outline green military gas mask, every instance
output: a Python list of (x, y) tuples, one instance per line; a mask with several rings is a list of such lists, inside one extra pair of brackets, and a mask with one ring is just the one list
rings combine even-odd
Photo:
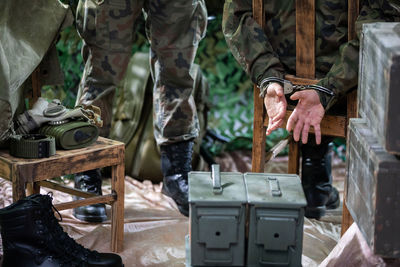
[(102, 127), (102, 121), (100, 115), (100, 108), (93, 106), (79, 106), (74, 109), (68, 109), (63, 106), (60, 101), (56, 99), (49, 102), (40, 97), (33, 107), (29, 110), (18, 116), (16, 120), (16, 133), (19, 135), (25, 135), (34, 132), (38, 132), (43, 135), (54, 137), (57, 148), (64, 149), (75, 149), (85, 147), (97, 140), (99, 133), (97, 126)]
[(42, 98), (38, 98), (38, 99), (31, 109), (18, 116), (15, 122), (16, 126), (15, 132), (18, 134), (28, 134), (39, 128), (44, 124), (55, 125), (60, 125), (73, 120), (82, 120), (101, 127), (102, 125), (102, 121), (100, 115), (100, 109), (93, 106), (79, 106), (74, 109), (66, 109), (57, 98), (49, 102)]

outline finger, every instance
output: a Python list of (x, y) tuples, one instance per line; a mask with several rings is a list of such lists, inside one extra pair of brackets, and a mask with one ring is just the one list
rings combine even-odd
[(282, 125), (283, 121), (284, 120), (281, 120), (277, 121), (273, 123), (269, 123), (266, 133), (266, 135), (268, 135), (273, 131), (280, 127)]
[(308, 142), (308, 136), (309, 132), (310, 124), (308, 120), (306, 120), (306, 122), (304, 124), (302, 132), (302, 143), (305, 144)]
[(293, 137), (295, 141), (299, 141), (300, 137), (300, 134), (302, 130), (304, 123), (304, 121), (300, 119), (297, 122), (295, 127), (293, 131)]
[(303, 94), (303, 92), (299, 91), (300, 92), (296, 92), (290, 96), (290, 99), (293, 100), (297, 100), (301, 98), (302, 98)]
[(267, 130), (266, 131), (266, 135), (269, 135), (271, 133), (271, 129), (270, 131), (272, 125), (272, 121), (270, 117), (268, 124)]
[(271, 119), (273, 124), (275, 121), (276, 123), (276, 121), (284, 119), (285, 115), (285, 111), (280, 111), (278, 114)]
[(321, 135), (320, 124), (318, 123), (319, 124), (315, 124), (313, 125), (314, 129), (316, 144), (320, 144), (321, 142)]
[(278, 128), (282, 125), (284, 120), (283, 119), (279, 119), (281, 120), (278, 120), (274, 122), (273, 121), (272, 127), (274, 130)]
[(297, 112), (295, 111), (297, 110), (293, 111), (293, 113), (289, 116), (286, 128), (288, 132), (289, 131), (290, 132), (293, 128), (295, 124), (295, 123), (298, 119)]

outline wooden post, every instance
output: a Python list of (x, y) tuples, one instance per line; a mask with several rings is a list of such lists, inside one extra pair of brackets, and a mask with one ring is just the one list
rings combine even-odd
[(288, 159), (288, 173), (291, 174), (298, 174), (299, 172), (299, 162), (300, 158), (299, 147), (299, 143), (295, 141), (294, 141), (293, 137), (290, 137), (289, 144), (289, 155), (291, 155)]
[[(359, 0), (348, 0), (348, 40), (350, 41), (356, 37), (355, 27), (355, 23), (359, 13)], [(348, 180), (346, 176), (344, 184), (343, 207), (342, 214), (341, 235), (343, 235), (351, 225), (353, 223), (353, 219), (347, 207), (346, 201), (347, 197), (347, 186)], [(356, 118), (358, 114), (357, 99), (357, 92), (356, 90), (347, 95), (347, 119), (346, 132), (347, 134), (347, 129), (350, 118)]]
[[(264, 172), (265, 156), (265, 128), (263, 124), (265, 113), (263, 99), (259, 97), (259, 88), (254, 84), (254, 92), (253, 96), (254, 100), (254, 110), (253, 133), (252, 161), (252, 172)], [(265, 16), (264, 9), (263, 0), (253, 0), (253, 18), (264, 30), (265, 26)]]
[(315, 76), (315, 0), (296, 0), (296, 68), (296, 76), (306, 78), (313, 79)]
[(41, 78), (40, 69), (38, 66), (33, 72), (31, 75), (32, 85), (32, 92), (29, 96), (28, 94), (29, 103), (29, 107), (32, 108), (33, 105), (41, 95)]

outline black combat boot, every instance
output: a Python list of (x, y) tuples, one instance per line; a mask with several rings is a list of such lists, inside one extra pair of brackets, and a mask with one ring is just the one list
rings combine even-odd
[(318, 219), (325, 215), (326, 209), (335, 209), (339, 206), (340, 202), (339, 194), (336, 188), (332, 187), (331, 162), (331, 156), (332, 146), (327, 142), (320, 145), (306, 144), (302, 145), (302, 182), (303, 188), (307, 201), (307, 205), (305, 213), (305, 217)]
[[(74, 182), (75, 182), (74, 187), (81, 190), (88, 192), (97, 194), (102, 196), (102, 191), (101, 187), (102, 183), (102, 178), (101, 173), (99, 169), (95, 169), (75, 174)], [(104, 222), (107, 218), (105, 204), (100, 203), (91, 205), (74, 208), (73, 214), (77, 219), (88, 222)], [(78, 197), (74, 199), (79, 199)]]
[(192, 169), (191, 163), (193, 150), (193, 141), (185, 141), (173, 144), (165, 145), (160, 146), (161, 154), (161, 167), (163, 175), (163, 185), (162, 192), (173, 199), (176, 203), (181, 213), (186, 216), (189, 216), (188, 193), (188, 174)]
[(0, 223), (4, 254), (3, 263), (3, 267), (57, 267), (61, 266), (96, 267), (106, 266), (111, 267), (119, 267), (123, 266), (120, 255), (109, 253), (100, 253), (93, 251), (87, 249), (77, 243), (70, 237), (63, 230), (54, 214), (55, 209), (52, 205), (52, 197), (49, 195), (43, 195), (37, 194), (28, 197), (0, 210)]

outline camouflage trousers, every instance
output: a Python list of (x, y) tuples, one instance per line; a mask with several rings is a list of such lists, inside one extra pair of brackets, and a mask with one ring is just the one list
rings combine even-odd
[(135, 35), (135, 22), (144, 9), (146, 16), (146, 26), (147, 34), (150, 44), (150, 59), (152, 67), (152, 76), (154, 81), (153, 102), (154, 134), (158, 145), (172, 143), (197, 138), (199, 131), (199, 125), (193, 95), (194, 78), (192, 74), (193, 64), (199, 41), (204, 37), (207, 23), (207, 13), (204, 0), (80, 0), (77, 11), (77, 30), (85, 42), (82, 51), (85, 67), (77, 99), (77, 104), (92, 104), (99, 105), (108, 118), (104, 118), (106, 125), (102, 135), (107, 135), (111, 122), (112, 99), (115, 89), (123, 78), (131, 55), (131, 50)]

